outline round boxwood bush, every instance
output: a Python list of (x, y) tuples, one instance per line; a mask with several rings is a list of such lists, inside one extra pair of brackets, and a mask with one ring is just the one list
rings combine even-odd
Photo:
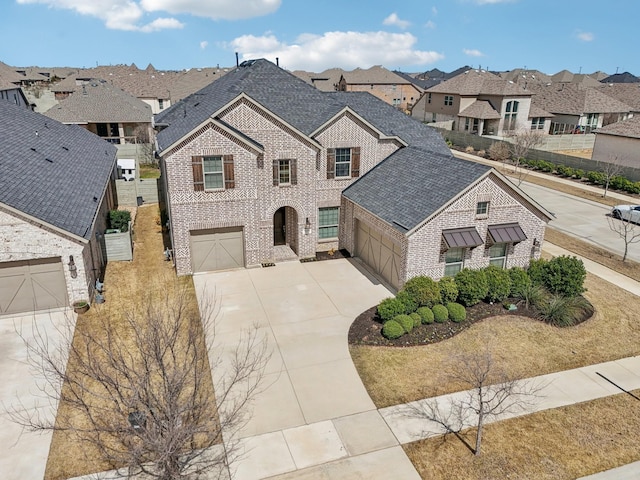
[(540, 258), (542, 259), (532, 260), (531, 261), (527, 270), (529, 277), (533, 284), (538, 285), (545, 286), (545, 267), (548, 262), (547, 260)]
[(403, 290), (401, 290), (395, 297), (401, 302), (404, 307), (403, 312), (400, 312), (407, 315), (416, 311), (419, 306), (416, 302), (413, 297)]
[(579, 295), (584, 292), (584, 283), (586, 276), (586, 270), (582, 261), (574, 256), (564, 256), (555, 257), (547, 262), (544, 266), (544, 284), (551, 293), (568, 297), (574, 297)]
[(455, 282), (458, 288), (458, 302), (459, 302), (468, 307), (472, 306), (478, 303), (482, 300), (487, 297), (489, 288), (486, 276), (484, 270), (479, 270), (463, 269), (455, 275)]
[(441, 295), (442, 303), (456, 302), (458, 295), (458, 288), (453, 277), (442, 277), (438, 283)]
[(433, 305), (432, 310), (434, 317), (435, 322), (439, 323), (443, 323), (447, 321), (449, 317), (449, 313), (447, 309), (444, 305), (438, 304), (438, 305)]
[(409, 315), (413, 320), (414, 322), (414, 328), (419, 326), (423, 323), (422, 322), (421, 316), (416, 312), (414, 312)]
[(458, 303), (450, 302), (446, 304), (446, 308), (448, 312), (449, 318), (453, 321), (457, 323), (464, 321), (466, 318), (466, 310), (464, 306)]
[(484, 269), (486, 280), (487, 278), (488, 290), (486, 300), (490, 302), (500, 302), (507, 298), (511, 291), (511, 279), (508, 271), (495, 265), (490, 265)]
[(382, 330), (382, 335), (389, 339), (396, 339), (400, 337), (405, 334), (405, 330), (399, 323), (394, 320), (389, 320), (383, 325)]
[(405, 332), (406, 333), (410, 333), (412, 330), (414, 326), (414, 320), (408, 315), (402, 314), (397, 316), (392, 320), (394, 321), (401, 325)]
[(397, 315), (405, 313), (405, 305), (401, 301), (396, 298), (388, 298), (381, 301), (377, 308), (377, 312), (383, 323), (394, 318)]
[(517, 298), (521, 298), (524, 292), (528, 291), (532, 284), (532, 282), (527, 272), (523, 268), (519, 267), (512, 267), (509, 271), (509, 275), (511, 279), (511, 290), (510, 295)]
[(432, 311), (429, 307), (419, 307), (416, 313), (417, 313), (421, 316), (421, 320), (423, 324), (432, 324), (434, 321), (434, 315)]
[(437, 282), (430, 278), (425, 276), (417, 276), (407, 281), (403, 287), (403, 291), (410, 295), (418, 306), (426, 306), (430, 307), (441, 302), (440, 289)]

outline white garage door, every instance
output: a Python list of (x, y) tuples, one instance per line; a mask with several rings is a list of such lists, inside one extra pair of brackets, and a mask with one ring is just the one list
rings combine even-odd
[(399, 288), (400, 282), (400, 270), (402, 254), (400, 246), (395, 243), (370, 226), (365, 223), (357, 221), (357, 236), (356, 255), (362, 259), (373, 271), (379, 275), (387, 282), (395, 288)]
[(0, 263), (0, 314), (14, 314), (67, 306), (68, 299), (63, 267), (60, 258), (49, 258), (36, 260)]
[(244, 267), (244, 254), (243, 233), (242, 228), (227, 228), (223, 229), (191, 231), (191, 246), (192, 272), (202, 272)]

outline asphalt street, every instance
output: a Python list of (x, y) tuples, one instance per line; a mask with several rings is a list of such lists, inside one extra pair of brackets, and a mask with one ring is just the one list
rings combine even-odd
[[(547, 188), (524, 182), (519, 186), (522, 190), (556, 216), (548, 225), (558, 230), (622, 255), (624, 250), (624, 242), (621, 237), (610, 229), (608, 221), (608, 215), (612, 208), (592, 201), (579, 198)], [(629, 245), (628, 258), (640, 262), (640, 242)], [(640, 224), (635, 229), (640, 233)]]

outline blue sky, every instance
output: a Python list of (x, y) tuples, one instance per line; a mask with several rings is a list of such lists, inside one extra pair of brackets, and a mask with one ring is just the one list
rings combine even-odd
[(637, 22), (640, 17), (640, 2), (636, 0), (398, 0), (394, 1), (304, 0), (4, 0), (0, 22), (0, 61), (15, 66), (62, 66), (85, 67), (134, 63), (142, 69), (150, 62), (158, 69), (182, 69), (196, 67), (236, 65), (234, 52), (239, 52), (241, 59), (263, 57), (273, 61), (279, 56), (281, 66), (290, 70), (302, 69), (316, 72), (333, 67), (348, 69), (378, 65), (410, 72), (418, 72), (435, 68), (450, 71), (464, 65), (500, 70), (525, 67), (551, 74), (563, 69), (585, 73), (601, 70), (611, 73), (628, 71), (640, 76), (640, 55), (637, 51)]

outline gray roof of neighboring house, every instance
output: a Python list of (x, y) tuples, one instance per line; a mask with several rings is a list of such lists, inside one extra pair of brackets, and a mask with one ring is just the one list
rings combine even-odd
[(78, 236), (89, 239), (96, 214), (115, 165), (117, 148), (77, 125), (65, 125), (28, 109), (14, 105), (9, 102), (0, 102), (0, 202), (35, 218)]
[(631, 111), (630, 106), (602, 93), (600, 87), (596, 88), (586, 87), (581, 85), (568, 83), (569, 84), (536, 85), (531, 87), (536, 93), (532, 98), (533, 104), (542, 109), (555, 114), (581, 115), (587, 113), (622, 113)]
[(111, 85), (107, 81), (94, 79), (76, 87), (71, 95), (45, 112), (44, 115), (64, 123), (102, 123), (115, 122), (138, 123), (150, 123), (152, 119), (151, 107), (137, 98)]
[(640, 82), (640, 78), (628, 72), (611, 75), (601, 80), (602, 83), (636, 83)]
[(626, 120), (613, 123), (601, 128), (597, 129), (595, 133), (597, 134), (603, 134), (627, 137), (640, 139), (640, 116), (635, 116)]
[(549, 118), (554, 117), (554, 115), (539, 107), (535, 105), (531, 105), (529, 111), (529, 118)]
[(401, 232), (409, 231), (489, 171), (490, 167), (455, 158), (437, 131), (408, 116), (366, 92), (320, 92), (302, 80), (264, 60), (247, 63), (162, 113), (156, 116), (156, 124), (170, 124), (167, 128), (159, 132), (157, 138), (160, 151), (164, 150), (196, 128), (214, 113), (243, 93), (252, 98), (304, 134), (310, 135), (347, 106), (387, 136), (397, 136), (410, 146), (402, 148), (361, 177), (342, 193)]
[(365, 69), (357, 68), (351, 71), (345, 71), (342, 75), (347, 84), (406, 84), (413, 83), (389, 70), (379, 65), (378, 65)]
[(458, 114), (459, 116), (464, 117), (483, 119), (500, 119), (501, 117), (500, 113), (495, 110), (487, 100), (476, 100), (470, 105)]
[(598, 89), (599, 91), (628, 105), (629, 105), (634, 112), (640, 112), (640, 83), (610, 83), (601, 85)]
[(415, 77), (403, 72), (397, 71), (392, 72), (418, 87), (419, 89), (423, 90), (429, 88), (437, 83), (432, 80), (426, 79), (422, 79)]
[(346, 72), (342, 69), (338, 68), (331, 68), (319, 73), (308, 72), (304, 71), (293, 71), (292, 74), (317, 88), (319, 91), (329, 92), (336, 91), (341, 77)]
[(457, 94), (463, 96), (494, 95), (507, 96), (523, 96), (532, 95), (532, 92), (523, 85), (504, 79), (485, 70), (471, 69), (426, 90), (429, 92), (451, 94)]

